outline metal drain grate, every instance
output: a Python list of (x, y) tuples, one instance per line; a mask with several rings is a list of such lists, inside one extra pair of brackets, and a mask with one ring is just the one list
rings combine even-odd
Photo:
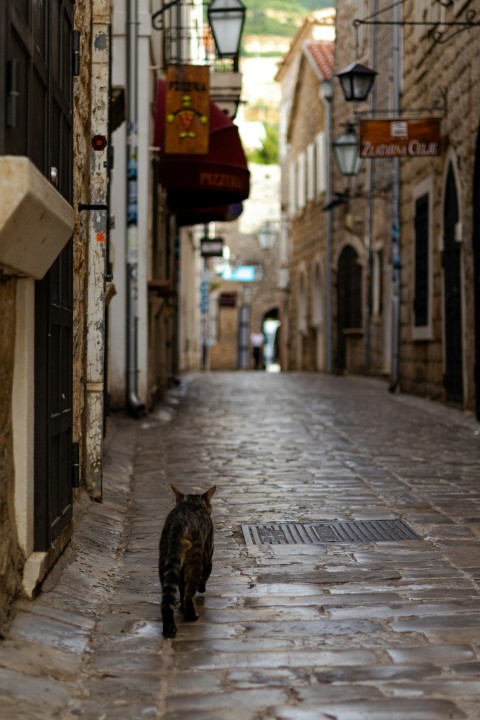
[(268, 544), (272, 545), (287, 544), (319, 544), (341, 542), (365, 543), (376, 542), (415, 540), (420, 538), (401, 520), (373, 520), (369, 521), (356, 521), (309, 523), (273, 523), (257, 525), (241, 525), (246, 545), (257, 545)]

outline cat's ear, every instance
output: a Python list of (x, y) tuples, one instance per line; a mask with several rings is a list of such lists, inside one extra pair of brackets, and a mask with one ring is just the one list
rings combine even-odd
[(216, 489), (216, 486), (212, 486), (207, 492), (203, 494), (203, 498), (206, 499), (207, 502), (210, 502), (211, 499), (215, 493)]
[(176, 501), (177, 504), (181, 502), (184, 498), (185, 497), (183, 493), (178, 490), (175, 486), (171, 485), (171, 487), (175, 495)]

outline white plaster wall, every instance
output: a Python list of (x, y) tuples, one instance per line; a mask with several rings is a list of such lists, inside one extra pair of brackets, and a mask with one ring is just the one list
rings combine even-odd
[(138, 394), (141, 401), (147, 404), (148, 386), (148, 267), (151, 186), (150, 179), (150, 148), (152, 144), (151, 117), (151, 94), (153, 85), (152, 81), (150, 53), (151, 19), (149, 0), (140, 0), (139, 4), (138, 71), (138, 151), (139, 155), (138, 176), (138, 313), (139, 320), (138, 327)]
[[(110, 239), (110, 256), (113, 266), (113, 279), (116, 290), (116, 294), (111, 301), (109, 308), (109, 349), (108, 370), (109, 378), (108, 383), (113, 405), (123, 405), (125, 400), (126, 354), (126, 272), (125, 264), (126, 252), (126, 126), (125, 123), (112, 135), (112, 140), (115, 150), (115, 164), (112, 176), (111, 199), (111, 213), (115, 219), (115, 228), (111, 230)], [(117, 52), (122, 53), (119, 49), (124, 43), (114, 40), (114, 53), (116, 45)], [(115, 72), (116, 62), (113, 66)]]
[(16, 301), (17, 307), (17, 315), (15, 345), (15, 362), (12, 403), (12, 418), (14, 449), (15, 481), (15, 511), (19, 543), (28, 560), (34, 548), (33, 525), (34, 501), (34, 346), (35, 320), (35, 284), (33, 279), (18, 280)]
[[(124, 122), (112, 135), (112, 142), (114, 149), (114, 169), (111, 177), (110, 210), (115, 220), (115, 226), (110, 232), (110, 258), (113, 265), (113, 277), (116, 293), (110, 304), (109, 325), (109, 339), (108, 380), (112, 403), (115, 407), (125, 403), (126, 353), (126, 210), (127, 191), (126, 186), (126, 123)], [(126, 10), (124, 0), (116, 0), (113, 6), (112, 39), (112, 86), (126, 87)]]
[[(150, 49), (151, 19), (148, 0), (140, 0), (139, 5), (138, 48), (138, 222), (138, 306), (138, 396), (141, 402), (146, 403), (148, 391), (148, 311), (147, 296), (150, 196), (151, 90), (153, 86), (150, 65)], [(111, 232), (111, 259), (113, 263), (114, 281), (117, 292), (110, 305), (110, 321), (109, 388), (113, 405), (123, 405), (125, 401), (126, 383), (126, 244), (127, 160), (126, 156), (127, 126), (124, 122), (111, 137), (115, 150), (115, 164), (112, 177), (111, 211), (115, 218), (115, 227)], [(117, 0), (114, 5), (113, 24), (113, 50), (112, 85), (127, 87), (127, 44), (126, 5), (125, 0)]]

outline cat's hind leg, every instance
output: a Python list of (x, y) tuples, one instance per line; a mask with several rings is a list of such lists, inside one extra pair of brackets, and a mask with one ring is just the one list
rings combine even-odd
[(185, 590), (183, 607), (184, 617), (185, 621), (196, 621), (198, 618), (193, 600), (201, 578), (201, 572), (198, 564), (185, 568)]
[(206, 590), (206, 583), (210, 576), (212, 569), (212, 563), (210, 562), (204, 565), (201, 580), (198, 586), (198, 592), (203, 594)]
[(185, 586), (184, 569), (183, 567), (182, 567), (179, 578), (179, 585), (180, 605), (180, 609), (183, 613), (184, 609)]

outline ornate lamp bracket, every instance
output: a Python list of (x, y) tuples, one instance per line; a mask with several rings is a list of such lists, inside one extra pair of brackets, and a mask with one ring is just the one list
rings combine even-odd
[[(381, 20), (377, 19), (381, 12), (371, 16), (361, 19), (357, 19), (353, 21), (356, 37), (356, 46), (359, 47), (358, 32), (359, 27), (363, 25), (398, 25), (404, 27), (417, 26), (429, 28), (429, 36), (435, 44), (445, 44), (464, 31), (480, 26), (480, 21), (476, 10), (472, 9), (467, 9), (463, 20), (455, 21), (442, 21), (436, 22), (414, 21), (405, 21)], [(452, 0), (438, 0), (443, 7), (448, 8), (453, 5)]]
[(161, 9), (154, 13), (151, 19), (152, 23), (152, 27), (157, 30), (164, 30), (164, 20), (163, 16), (165, 12), (176, 5), (180, 4), (181, 0), (171, 0), (164, 4)]

